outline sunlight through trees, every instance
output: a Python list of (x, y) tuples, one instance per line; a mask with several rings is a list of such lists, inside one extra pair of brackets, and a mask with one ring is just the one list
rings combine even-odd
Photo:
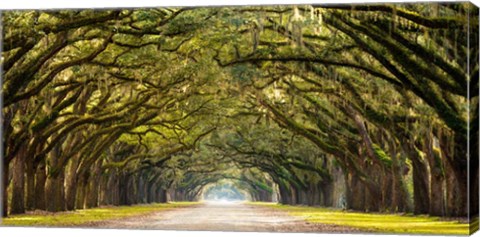
[(112, 205), (198, 200), (215, 190), (225, 196), (256, 201), (277, 201), (284, 204), (334, 207), (369, 212), (394, 212), (462, 217), (478, 213), (478, 99), (479, 55), (478, 8), (469, 3), (411, 3), (402, 4), (236, 7), (34, 11), (5, 11), (2, 16), (3, 140), (3, 216), (39, 209), (55, 212)]

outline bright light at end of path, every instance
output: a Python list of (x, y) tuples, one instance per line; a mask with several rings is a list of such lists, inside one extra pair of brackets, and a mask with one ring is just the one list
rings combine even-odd
[(215, 199), (211, 200), (205, 200), (206, 203), (211, 204), (215, 204), (219, 205), (217, 204), (224, 205), (232, 205), (237, 204), (242, 202), (244, 201), (237, 200), (221, 199)]

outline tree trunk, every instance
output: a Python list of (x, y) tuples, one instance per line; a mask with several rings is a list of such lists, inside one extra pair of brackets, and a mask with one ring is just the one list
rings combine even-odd
[(92, 179), (88, 182), (85, 197), (85, 207), (88, 208), (93, 208), (98, 206), (98, 183), (95, 182), (95, 179)]
[(454, 216), (456, 208), (456, 197), (458, 194), (459, 190), (458, 190), (456, 178), (454, 173), (453, 170), (448, 163), (449, 162), (445, 162), (445, 166), (446, 186), (446, 213), (444, 213), (448, 216)]
[(297, 200), (296, 201), (297, 204), (302, 205), (308, 205), (308, 200), (307, 196), (306, 191), (300, 188), (296, 188), (295, 191), (295, 195)]
[(46, 198), (45, 194), (46, 178), (46, 170), (45, 161), (42, 161), (38, 166), (36, 169), (35, 178), (35, 191), (34, 195), (35, 199), (35, 208), (41, 210), (46, 210)]
[[(468, 189), (469, 177), (467, 173), (468, 167), (467, 140), (464, 136), (466, 134), (459, 134), (455, 133), (454, 138), (455, 143), (454, 150), (454, 159), (451, 163), (456, 179), (457, 183), (458, 190), (458, 194), (456, 197), (456, 208), (454, 212), (454, 216), (463, 217), (467, 217), (468, 215), (469, 204), (468, 200), (469, 194)], [(478, 156), (474, 159), (478, 160)], [(478, 165), (478, 163), (475, 164)]]
[(312, 206), (319, 205), (320, 201), (320, 197), (319, 192), (320, 194), (318, 187), (319, 187), (318, 183), (312, 181), (307, 185), (309, 186), (307, 190), (306, 191), (306, 196), (308, 203), (307, 205)]
[(121, 174), (119, 178), (119, 186), (118, 184), (119, 191), (119, 205), (128, 205), (127, 202), (127, 188), (128, 178), (125, 174)]
[(456, 179), (456, 185), (458, 189), (458, 191), (455, 200), (455, 210), (452, 211), (453, 216), (462, 217), (468, 217), (468, 194), (469, 196), (468, 187), (468, 176), (466, 171), (464, 170), (462, 171), (460, 167), (456, 167), (454, 171)]
[(479, 139), (478, 126), (479, 122), (478, 117), (478, 102), (470, 106), (477, 105), (476, 109), (473, 114), (472, 119), (472, 130), (470, 134), (470, 141), (469, 139), (470, 144), (469, 171), (470, 176), (469, 178), (470, 182), (469, 193), (469, 217), (471, 221), (475, 217), (479, 217), (479, 177)]
[(424, 148), (428, 161), (430, 168), (430, 203), (429, 214), (435, 216), (445, 216), (444, 205), (444, 190), (443, 186), (444, 180), (444, 172), (441, 157), (440, 151), (438, 149), (434, 148), (433, 139), (431, 134), (427, 134), (425, 138), (424, 144)]
[(135, 202), (136, 198), (134, 177), (131, 175), (132, 176), (128, 176), (126, 184), (126, 203), (127, 205), (131, 205), (135, 204)]
[(158, 201), (156, 202), (161, 203), (166, 203), (168, 201), (167, 198), (167, 190), (164, 189), (160, 187), (159, 189), (158, 187), (159, 192), (158, 190)]
[(405, 183), (401, 174), (402, 167), (394, 167), (392, 172), (394, 173), (392, 179), (393, 177), (393, 183), (392, 188), (394, 192), (393, 191), (392, 197), (393, 199), (391, 204), (391, 208), (393, 212), (406, 212), (410, 211), (409, 198), (408, 192)]
[(86, 196), (86, 206), (87, 208), (91, 208), (98, 207), (99, 193), (99, 188), (100, 180), (102, 169), (101, 170), (102, 160), (98, 160), (100, 161), (95, 162), (93, 166), (90, 169), (90, 173), (88, 180)]
[(115, 185), (112, 179), (112, 171), (107, 171), (107, 174), (102, 176), (100, 184), (100, 196), (99, 205), (103, 206), (108, 205), (113, 205), (113, 197), (116, 190), (117, 190)]
[(381, 195), (382, 199), (379, 206), (381, 212), (385, 212), (389, 209), (390, 212), (393, 212), (392, 207), (395, 200), (395, 195), (397, 195), (397, 188), (393, 179), (393, 167), (389, 169), (385, 167), (383, 171), (377, 172), (382, 175), (377, 175), (376, 179), (375, 181), (381, 184), (382, 188), (381, 189), (382, 194)]
[(7, 161), (6, 163), (6, 159), (2, 159), (2, 169), (3, 167), (2, 174), (3, 172), (1, 184), (2, 202), (2, 207), (1, 211), (2, 217), (7, 217), (8, 215), (8, 194), (7, 190), (8, 186), (9, 168), (9, 165)]
[(112, 171), (111, 170), (111, 174), (109, 177), (108, 184), (107, 182), (107, 187), (109, 199), (109, 205), (113, 205), (117, 206), (120, 205), (120, 186), (119, 188), (120, 181), (120, 177), (116, 172)]
[(158, 194), (158, 189), (156, 187), (156, 182), (153, 182), (153, 181), (148, 184), (148, 194), (147, 203), (154, 203), (156, 201), (155, 199)]
[(67, 167), (68, 172), (66, 174), (65, 193), (66, 205), (66, 209), (70, 211), (71, 210), (75, 210), (76, 205), (77, 191), (77, 181), (78, 179), (77, 174), (77, 170), (79, 161), (78, 157), (73, 157), (70, 161), (69, 165)]
[(60, 173), (60, 174), (52, 176), (48, 176), (47, 179), (45, 187), (45, 191), (48, 196), (48, 200), (46, 203), (47, 211), (54, 212), (66, 211), (63, 186), (64, 184), (64, 178), (62, 173)]
[(139, 174), (137, 180), (137, 184), (136, 188), (137, 192), (136, 199), (136, 203), (146, 203), (145, 197), (146, 190), (145, 186), (146, 182), (144, 180), (144, 176), (143, 174)]
[(88, 176), (83, 174), (76, 177), (78, 178), (77, 183), (76, 197), (76, 201), (75, 203), (76, 209), (85, 209), (85, 200), (87, 181), (88, 177), (85, 176)]
[(322, 181), (321, 184), (320, 188), (322, 196), (322, 202), (320, 203), (322, 206), (329, 207), (333, 207), (334, 203), (333, 196), (334, 189), (334, 185), (333, 181)]
[(291, 193), (290, 192), (288, 188), (282, 183), (278, 183), (280, 195), (280, 200), (281, 204), (287, 205), (291, 205), (292, 203)]
[(14, 145), (10, 142), (9, 138), (13, 131), (13, 127), (11, 123), (14, 116), (14, 111), (18, 109), (19, 104), (15, 104), (10, 108), (3, 108), (2, 114), (3, 112), (2, 120), (3, 124), (2, 128), (2, 132), (3, 140), (2, 138), (3, 147), (1, 156), (2, 168), (2, 180), (0, 184), (1, 185), (2, 201), (2, 207), (1, 211), (2, 217), (7, 217), (9, 213), (8, 212), (9, 204), (8, 185), (9, 187), (10, 164), (12, 160), (9, 157), (8, 152), (12, 150)]
[(430, 203), (429, 214), (433, 216), (445, 216), (444, 205), (444, 193), (443, 186), (444, 178), (441, 176), (437, 174), (431, 174), (430, 185)]
[(289, 183), (289, 187), (290, 191), (289, 194), (290, 192), (291, 204), (289, 205), (293, 205), (298, 204), (297, 188)]
[(117, 175), (117, 178), (113, 180), (113, 186), (114, 190), (111, 197), (111, 205), (119, 206), (120, 204), (120, 190), (119, 185), (120, 181), (117, 179), (119, 178)]
[(391, 212), (405, 212), (410, 211), (409, 204), (409, 200), (408, 193), (403, 177), (403, 172), (404, 168), (402, 163), (397, 155), (397, 149), (395, 141), (390, 141), (390, 150), (391, 150), (390, 154), (392, 161), (392, 179), (393, 183), (392, 188), (392, 195)]
[(470, 195), (469, 215), (469, 219), (471, 223), (473, 222), (473, 218), (478, 217), (479, 211), (479, 174), (478, 169), (477, 167), (476, 172), (472, 171), (469, 172), (473, 173), (473, 174), (471, 178)]
[(382, 191), (378, 184), (372, 180), (373, 181), (370, 181), (364, 185), (365, 189), (364, 191), (365, 195), (365, 201), (364, 210), (368, 212), (379, 212), (381, 209), (383, 199), (382, 192)]
[(364, 211), (365, 209), (365, 187), (363, 184), (356, 175), (350, 174), (348, 176), (346, 188), (347, 188), (347, 208), (350, 209), (360, 211)]
[(114, 191), (110, 189), (113, 187), (109, 186), (108, 187), (109, 178), (111, 174), (109, 173), (105, 174), (107, 175), (103, 175), (100, 177), (99, 188), (99, 199), (98, 201), (100, 206), (110, 205), (109, 204), (110, 194)]
[(414, 214), (427, 214), (429, 211), (430, 203), (429, 188), (428, 175), (428, 171), (425, 162), (419, 154), (414, 144), (404, 139), (402, 143), (403, 148), (412, 162), (412, 166), (413, 170), (412, 172), (414, 193), (413, 195), (414, 201)]
[(13, 161), (13, 168), (12, 191), (12, 197), (10, 210), (10, 214), (20, 214), (25, 213), (25, 167), (26, 155), (27, 149), (24, 148), (19, 151), (17, 155)]
[(34, 162), (29, 160), (26, 164), (26, 209), (29, 210), (34, 210), (35, 208), (35, 178), (36, 168)]
[(262, 202), (272, 202), (272, 197), (271, 193), (267, 192), (269, 191), (261, 190), (260, 197)]
[(75, 210), (76, 205), (77, 191), (77, 181), (76, 177), (68, 177), (67, 180), (65, 188), (65, 189), (66, 209), (69, 211)]
[(62, 150), (61, 143), (58, 143), (53, 149), (50, 154), (46, 161), (47, 167), (47, 177), (45, 187), (45, 193), (48, 198), (46, 202), (46, 210), (52, 212), (66, 211), (65, 203), (64, 188), (65, 175), (64, 177), (64, 167), (59, 166), (58, 162), (61, 156)]

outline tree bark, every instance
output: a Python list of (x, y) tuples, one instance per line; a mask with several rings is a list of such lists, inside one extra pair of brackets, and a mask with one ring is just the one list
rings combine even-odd
[(441, 160), (441, 155), (438, 149), (434, 149), (433, 139), (431, 134), (426, 134), (424, 142), (424, 148), (428, 161), (430, 168), (430, 201), (429, 214), (435, 216), (445, 216), (444, 201), (444, 190), (443, 185), (444, 181), (443, 166)]
[(147, 188), (148, 186), (148, 194), (147, 203), (154, 203), (156, 201), (155, 199), (158, 194), (158, 189), (156, 187), (156, 182), (152, 181), (150, 183), (149, 181)]
[(100, 206), (102, 206), (109, 205), (109, 201), (108, 201), (110, 197), (109, 194), (113, 193), (113, 190), (110, 189), (112, 188), (108, 186), (109, 178), (111, 174), (110, 173), (106, 173), (106, 174), (101, 176), (100, 179), (99, 186), (98, 191), (99, 189), (99, 195), (98, 202)]
[(34, 193), (35, 199), (35, 208), (41, 210), (46, 210), (46, 199), (45, 192), (46, 178), (47, 178), (46, 174), (46, 170), (45, 161), (41, 161), (36, 170), (35, 177), (35, 195)]
[(364, 210), (368, 212), (377, 212), (381, 211), (381, 210), (383, 199), (382, 191), (378, 184), (374, 181), (370, 181), (370, 182), (365, 184), (364, 187), (365, 187), (364, 191), (365, 195), (365, 201)]
[(107, 185), (107, 189), (109, 192), (107, 193), (109, 198), (108, 203), (110, 205), (116, 205), (116, 206), (120, 205), (120, 189), (119, 184), (120, 186), (120, 180), (118, 180), (122, 177), (118, 175), (116, 171), (111, 171), (111, 173), (109, 177)]
[[(474, 218), (479, 216), (479, 151), (480, 147), (479, 134), (479, 98), (477, 97), (475, 101), (471, 101), (470, 105), (472, 109), (470, 122), (470, 137), (469, 141), (470, 145), (470, 149), (469, 166), (469, 178), (470, 182), (469, 193), (469, 211), (468, 211), (470, 222)], [(479, 37), (478, 32), (475, 36), (476, 46), (476, 55), (475, 64), (478, 65), (478, 45)], [(476, 81), (478, 82), (478, 75)]]
[(319, 205), (321, 200), (319, 188), (319, 184), (314, 182), (315, 181), (310, 181), (308, 185), (308, 189), (306, 191), (307, 198), (308, 204), (306, 205), (312, 206)]
[(95, 181), (95, 179), (91, 179), (87, 184), (86, 192), (85, 197), (85, 208), (93, 208), (98, 206), (98, 185)]
[(46, 203), (46, 207), (47, 211), (54, 212), (66, 211), (63, 186), (64, 184), (64, 179), (62, 171), (60, 174), (56, 175), (47, 176), (47, 179), (45, 187), (45, 193), (48, 194), (48, 200)]
[(131, 205), (135, 204), (136, 197), (135, 184), (134, 176), (133, 175), (129, 175), (131, 176), (128, 176), (126, 184), (126, 205)]
[(475, 170), (471, 171), (472, 175), (471, 176), (471, 183), (469, 196), (470, 200), (469, 207), (469, 219), (472, 223), (473, 219), (473, 218), (478, 217), (479, 209), (479, 175), (478, 168), (477, 168), (475, 173)]
[(34, 163), (33, 160), (27, 160), (26, 167), (26, 210), (34, 210), (35, 208), (35, 178), (36, 168)]
[(13, 168), (12, 191), (12, 197), (10, 209), (10, 214), (20, 214), (25, 213), (25, 167), (26, 155), (27, 149), (21, 148), (17, 155), (13, 161)]
[(398, 188), (395, 184), (394, 177), (393, 171), (394, 173), (394, 169), (393, 166), (390, 170), (386, 168), (380, 172), (378, 173), (382, 174), (378, 176), (376, 182), (377, 182), (381, 183), (382, 187), (381, 191), (382, 191), (381, 197), (382, 197), (381, 203), (379, 208), (381, 212), (385, 212), (387, 211), (394, 212), (394, 211), (391, 207), (393, 206), (393, 202), (396, 201), (396, 196), (398, 192)]
[(278, 183), (280, 195), (280, 200), (281, 204), (287, 205), (291, 205), (293, 204), (292, 202), (291, 193), (287, 187), (282, 183)]
[(1, 188), (2, 198), (2, 207), (1, 211), (2, 217), (7, 217), (8, 215), (8, 194), (7, 190), (8, 186), (9, 168), (9, 163), (5, 160), (7, 159), (2, 159), (2, 169), (3, 167), (2, 174)]
[(464, 134), (459, 134), (455, 133), (454, 138), (455, 145), (454, 146), (454, 159), (455, 160), (451, 161), (451, 166), (454, 172), (456, 178), (458, 190), (458, 194), (456, 197), (456, 208), (454, 211), (454, 216), (463, 217), (468, 217), (469, 211), (469, 188), (468, 186), (469, 182), (469, 178), (467, 170), (469, 169), (468, 165), (467, 144), (467, 140), (464, 136)]
[(444, 202), (443, 185), (444, 180), (442, 176), (431, 174), (430, 185), (430, 203), (429, 214), (433, 216), (445, 216)]
[(66, 205), (66, 209), (70, 211), (75, 209), (76, 205), (77, 191), (77, 182), (78, 178), (77, 175), (77, 170), (79, 161), (78, 157), (74, 156), (70, 161), (70, 163), (67, 167), (68, 171), (66, 174), (65, 193)]
[(159, 187), (158, 197), (158, 201), (156, 202), (161, 203), (166, 203), (168, 201), (167, 194), (167, 190), (163, 189), (164, 188)]
[(410, 211), (409, 204), (409, 200), (407, 188), (404, 181), (403, 176), (403, 172), (404, 168), (402, 163), (397, 155), (397, 149), (395, 141), (390, 141), (390, 146), (391, 154), (390, 154), (392, 161), (392, 179), (393, 183), (392, 188), (392, 196), (391, 211), (396, 212), (405, 212)]
[(419, 154), (415, 145), (407, 140), (404, 139), (402, 143), (403, 149), (407, 153), (409, 158), (412, 162), (412, 166), (413, 170), (412, 172), (414, 193), (413, 195), (414, 201), (414, 214), (427, 214), (429, 211), (430, 203), (429, 188), (428, 175), (428, 171), (425, 162)]
[(449, 216), (453, 216), (455, 215), (456, 207), (456, 197), (458, 194), (459, 190), (458, 190), (456, 178), (454, 173), (453, 170), (448, 163), (449, 162), (445, 162), (446, 187), (446, 215)]
[(333, 207), (334, 203), (333, 196), (334, 189), (334, 185), (333, 181), (323, 181), (322, 183), (321, 181), (320, 191), (321, 189), (322, 202), (320, 203), (322, 206), (329, 207)]
[(469, 195), (468, 188), (468, 176), (465, 171), (461, 171), (458, 169), (454, 170), (454, 171), (456, 179), (456, 183), (458, 190), (455, 200), (456, 206), (455, 204), (456, 209), (452, 211), (453, 216), (460, 217), (468, 217), (468, 211), (469, 207), (468, 196)]
[(119, 186), (118, 184), (119, 192), (119, 205), (128, 205), (127, 202), (127, 188), (128, 178), (125, 174), (121, 174), (119, 178)]
[(76, 209), (84, 209), (86, 208), (85, 204), (85, 200), (87, 181), (88, 177), (85, 176), (88, 176), (84, 174), (77, 177), (78, 178), (77, 182), (76, 201), (75, 203)]
[(296, 188), (295, 190), (295, 194), (297, 201), (296, 199), (296, 204), (303, 205), (308, 205), (308, 199), (306, 191), (300, 188)]
[(90, 169), (91, 169), (90, 174), (88, 179), (86, 195), (86, 207), (89, 208), (93, 208), (98, 206), (99, 192), (99, 186), (102, 169), (101, 170), (102, 160), (98, 160)]
[(136, 199), (136, 203), (146, 203), (146, 183), (144, 179), (144, 175), (143, 174), (139, 174), (137, 180), (137, 184), (136, 188), (137, 192)]
[(346, 184), (347, 192), (347, 208), (350, 209), (360, 211), (365, 211), (365, 188), (362, 182), (360, 182), (358, 177), (357, 176), (350, 173), (347, 179), (346, 180), (347, 186)]
[(289, 189), (290, 191), (291, 205), (300, 204), (298, 203), (297, 188), (289, 183)]

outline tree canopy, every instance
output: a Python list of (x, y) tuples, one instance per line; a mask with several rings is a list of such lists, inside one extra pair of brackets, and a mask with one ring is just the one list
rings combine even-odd
[(479, 55), (478, 8), (469, 3), (404, 3), (406, 4), (254, 6), (236, 7), (197, 7), (141, 9), (30, 11), (6, 11), (2, 13), (3, 145), (4, 216), (36, 209), (59, 211), (103, 205), (117, 205), (174, 200), (195, 200), (214, 191), (237, 197), (245, 194), (252, 200), (271, 201), (277, 198), (281, 203), (333, 206), (365, 211), (404, 212), (442, 216), (465, 216), (478, 211), (478, 101)]

